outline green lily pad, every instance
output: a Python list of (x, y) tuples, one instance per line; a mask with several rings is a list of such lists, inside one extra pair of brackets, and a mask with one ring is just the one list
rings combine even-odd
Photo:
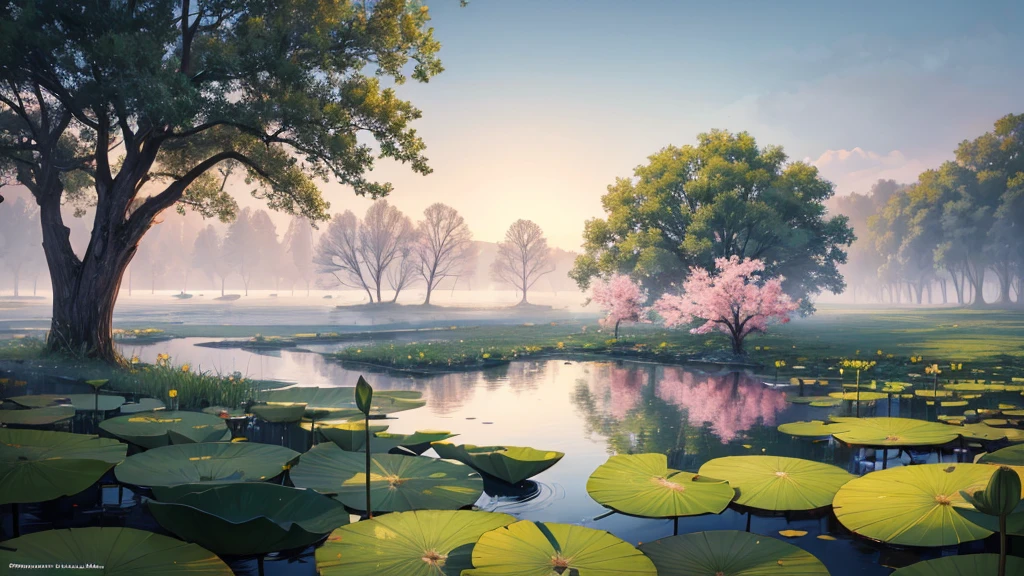
[(866, 402), (885, 399), (888, 399), (888, 394), (879, 392), (873, 392), (860, 390), (859, 394), (857, 391), (847, 392), (835, 392), (829, 393), (829, 397), (840, 400), (851, 401), (857, 401)]
[(1015, 445), (997, 450), (993, 452), (984, 454), (977, 460), (978, 463), (1017, 466), (1024, 466), (1024, 445)]
[(32, 395), (18, 396), (6, 398), (6, 400), (14, 403), (26, 408), (33, 408), (50, 407), (60, 405), (70, 405), (70, 398), (66, 395), (43, 394), (41, 395)]
[(123, 404), (120, 408), (121, 414), (133, 414), (143, 412), (157, 411), (166, 409), (166, 405), (161, 400), (153, 398), (141, 398), (136, 402)]
[(481, 472), (511, 484), (517, 484), (546, 470), (558, 462), (565, 454), (557, 451), (543, 451), (528, 447), (504, 446), (477, 446), (469, 444), (458, 445), (442, 442), (431, 444), (435, 451), (441, 458), (457, 460)]
[(473, 569), (463, 570), (463, 576), (546, 576), (577, 573), (581, 576), (657, 576), (657, 571), (651, 560), (631, 545), (604, 531), (572, 525), (552, 523), (537, 523), (530, 521), (519, 521), (483, 534), (477, 542), (472, 553)]
[(448, 431), (434, 430), (420, 430), (410, 434), (405, 434), (382, 432), (374, 434), (371, 438), (371, 452), (388, 451), (395, 447), (400, 447), (420, 456), (427, 450), (432, 447), (433, 443), (449, 439), (457, 435)]
[(101, 395), (89, 394), (71, 394), (66, 396), (74, 407), (76, 411), (96, 411), (98, 402), (98, 411), (105, 412), (115, 410), (122, 406), (126, 402), (123, 396), (100, 394)]
[[(263, 392), (261, 399), (269, 403), (304, 403), (311, 407), (331, 409), (334, 418), (360, 415), (355, 399), (355, 387), (333, 387), (329, 388), (307, 387), (294, 387), (285, 389)], [(374, 390), (372, 406), (372, 414), (388, 414), (421, 407), (425, 405), (420, 392), (403, 390)]]
[[(392, 512), (422, 509), (457, 509), (474, 504), (483, 491), (483, 480), (470, 467), (425, 457), (388, 454), (380, 454), (371, 456), (370, 488), (373, 512)], [(301, 456), (298, 464), (291, 469), (290, 478), (295, 486), (312, 489), (325, 494), (331, 494), (352, 510), (364, 511), (366, 504), (365, 454), (342, 450), (332, 443), (324, 443), (315, 447)]]
[[(70, 566), (91, 564), (103, 567), (102, 574), (110, 576), (153, 575), (230, 576), (234, 573), (223, 561), (211, 552), (197, 545), (183, 542), (170, 537), (131, 528), (92, 527), (43, 531), (5, 541), (0, 549), (0, 565), (7, 567), (12, 564), (43, 565), (65, 564)], [(60, 570), (56, 572), (79, 572), (96, 574), (96, 570)], [(43, 574), (43, 570), (25, 570), (29, 573)]]
[(95, 483), (115, 464), (125, 459), (127, 446), (115, 440), (103, 439), (93, 435), (73, 434), (61, 432), (0, 428), (0, 504), (40, 502), (78, 493)]
[(207, 414), (217, 416), (223, 418), (223, 414), (227, 414), (228, 418), (242, 418), (246, 416), (244, 409), (233, 408), (229, 408), (221, 406), (211, 406), (202, 409), (201, 412)]
[(845, 432), (836, 433), (835, 437), (844, 443), (857, 446), (899, 447), (943, 445), (957, 439), (960, 435), (957, 428), (942, 423), (904, 418), (880, 417), (876, 418), (836, 418), (840, 423), (848, 428)]
[[(958, 506), (954, 509), (967, 520), (990, 531), (995, 532), (999, 532), (999, 517), (990, 515), (978, 511), (972, 507), (962, 507)], [(1006, 517), (1006, 530), (1008, 534), (1018, 536), (1024, 536), (1024, 500)]]
[[(366, 425), (364, 421), (350, 422), (327, 421), (317, 426), (322, 436), (344, 450), (349, 451), (360, 451), (365, 447), (366, 437)], [(380, 425), (373, 424), (369, 426), (371, 435), (386, 431), (390, 426), (382, 424)], [(311, 422), (302, 422), (301, 427), (309, 432), (312, 428)], [(377, 450), (375, 446), (370, 452), (387, 452), (387, 450)]]
[(833, 398), (829, 396), (787, 396), (786, 401), (796, 404), (812, 404), (816, 402), (824, 402), (833, 405), (840, 405), (842, 400)]
[(176, 444), (195, 442), (216, 442), (230, 439), (231, 433), (223, 419), (212, 415), (187, 411), (156, 411), (120, 416), (100, 422), (100, 428), (112, 435), (147, 449)]
[(173, 445), (156, 448), (131, 456), (115, 468), (115, 475), (120, 482), (143, 487), (168, 486), (191, 483), (212, 482), (256, 482), (276, 477), (299, 457), (299, 453), (288, 448), (268, 444), (250, 443), (215, 442)]
[(22, 426), (40, 426), (51, 425), (57, 422), (71, 418), (75, 415), (75, 409), (71, 406), (56, 406), (52, 407), (30, 409), (12, 410), (0, 410), (0, 424)]
[(702, 477), (690, 472), (683, 472), (668, 468), (666, 455), (662, 454), (638, 454), (634, 455), (615, 455), (595, 470), (588, 480), (587, 491), (593, 499), (604, 506), (629, 515), (653, 518), (664, 518), (721, 513), (734, 498), (734, 490), (727, 482)]
[(783, 424), (778, 426), (779, 432), (799, 437), (827, 437), (839, 432), (844, 432), (850, 428), (840, 423), (827, 423), (817, 420), (810, 421), (800, 421)]
[(996, 467), (979, 464), (923, 464), (873, 472), (849, 482), (836, 495), (833, 505), (838, 520), (851, 531), (866, 537), (892, 544), (911, 546), (946, 546), (988, 537), (991, 532), (965, 519), (955, 510), (955, 506), (968, 506), (960, 495), (961, 491), (973, 492), (984, 489)]
[(269, 422), (280, 423), (284, 423), (299, 422), (303, 418), (307, 405), (304, 403), (277, 402), (272, 404), (265, 404), (255, 405), (250, 408), (250, 412), (256, 416)]
[[(969, 554), (943, 557), (916, 563), (893, 572), (890, 576), (967, 576), (994, 575), (998, 573), (999, 554)], [(1024, 558), (1007, 555), (1006, 574), (1024, 574)]]
[(1004, 429), (996, 428), (980, 423), (964, 424), (953, 428), (965, 439), (969, 440), (996, 441), (1004, 439), (1011, 441), (1024, 441), (1024, 431), (1009, 429)]
[(802, 576), (828, 576), (829, 572), (821, 561), (811, 554), (798, 547), (770, 537), (734, 530), (725, 530), (694, 533), (668, 537), (641, 545), (640, 550), (651, 559), (657, 568), (658, 576), (691, 576), (696, 575), (719, 576), (765, 576), (769, 575)]
[(332, 533), (325, 544), (316, 551), (317, 568), (323, 576), (460, 576), (463, 569), (471, 568), (471, 550), (482, 534), (517, 521), (514, 517), (499, 513), (459, 510), (422, 510), (388, 514), (340, 528)]
[[(297, 489), (268, 483), (240, 482), (177, 495), (173, 501), (149, 501), (148, 508), (160, 525), (185, 541), (193, 542), (220, 555), (257, 555), (309, 546), (336, 528), (349, 523), (349, 515), (342, 504), (310, 490)], [(168, 495), (158, 489), (153, 492), (159, 497)]]
[(713, 459), (704, 464), (700, 469), (700, 475), (725, 480), (737, 491), (736, 504), (764, 510), (779, 511), (810, 510), (829, 506), (840, 487), (853, 479), (853, 475), (838, 467), (813, 461), (786, 457), (753, 455), (749, 456), (732, 456)]

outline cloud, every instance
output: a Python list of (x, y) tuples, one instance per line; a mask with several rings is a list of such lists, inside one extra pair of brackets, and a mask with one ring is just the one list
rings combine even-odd
[(806, 157), (805, 161), (817, 167), (823, 176), (834, 183), (838, 194), (847, 194), (853, 192), (866, 193), (878, 179), (891, 179), (903, 183), (915, 182), (920, 173), (928, 169), (938, 167), (944, 158), (935, 157), (923, 158), (911, 158), (899, 150), (893, 150), (885, 154), (857, 147), (850, 149), (828, 149), (815, 159)]

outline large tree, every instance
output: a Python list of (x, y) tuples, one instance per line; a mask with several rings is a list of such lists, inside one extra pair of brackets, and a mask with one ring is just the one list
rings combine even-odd
[(415, 229), (410, 219), (396, 207), (383, 200), (377, 200), (367, 211), (359, 227), (358, 238), (358, 250), (360, 261), (365, 271), (364, 276), (374, 292), (378, 303), (382, 302), (382, 290), (385, 282), (390, 281), (397, 300), (397, 294), (407, 283), (412, 274), (411, 261), (407, 261), (415, 238)]
[(321, 275), (320, 283), (327, 287), (343, 287), (361, 289), (366, 292), (370, 303), (375, 301), (364, 271), (359, 249), (360, 227), (358, 219), (350, 210), (333, 217), (325, 232), (319, 239), (314, 257), (317, 273)]
[(496, 256), (491, 266), (492, 278), (512, 286), (522, 294), (520, 305), (528, 304), (527, 296), (530, 289), (540, 278), (554, 270), (551, 260), (551, 252), (540, 226), (531, 221), (521, 219), (514, 222), (507, 230), (504, 241), (499, 242)]
[[(83, 0), (10, 0), (0, 8), (0, 168), (27, 187), (40, 207), (43, 242), (54, 291), (49, 346), (116, 361), (111, 335), (112, 314), (120, 280), (142, 237), (163, 210), (189, 207), (207, 216), (228, 215), (236, 208), (216, 169), (234, 166), (252, 193), (271, 208), (325, 220), (328, 206), (313, 181), (332, 178), (361, 194), (384, 196), (391, 187), (366, 178), (376, 155), (411, 164), (414, 171), (428, 173), (423, 143), (410, 125), (421, 113), (380, 81), (381, 76), (400, 85), (408, 75), (424, 83), (441, 70), (426, 8), (410, 0), (274, 0)], [(89, 247), (80, 258), (72, 249), (60, 206), (77, 200), (95, 204)]]
[(429, 305), (433, 291), (444, 279), (460, 275), (470, 260), (472, 241), (472, 235), (462, 216), (453, 208), (441, 203), (435, 203), (425, 209), (423, 221), (419, 221), (416, 251), (419, 267), (418, 271), (426, 285), (425, 305)]
[(713, 270), (716, 259), (735, 257), (763, 260), (767, 276), (785, 276), (784, 291), (800, 301), (805, 311), (813, 310), (810, 297), (823, 291), (841, 292), (845, 285), (837, 267), (846, 261), (845, 249), (855, 239), (845, 216), (827, 217), (823, 202), (833, 195), (833, 185), (819, 176), (817, 169), (802, 162), (789, 162), (781, 147), (759, 147), (751, 135), (717, 130), (699, 135), (697, 146), (670, 146), (649, 157), (649, 163), (636, 168), (632, 177), (616, 179), (602, 199), (607, 218), (587, 221), (584, 233), (584, 254), (578, 257), (572, 276), (583, 289), (597, 276), (625, 272), (652, 289), (665, 290), (684, 281), (690, 266)]

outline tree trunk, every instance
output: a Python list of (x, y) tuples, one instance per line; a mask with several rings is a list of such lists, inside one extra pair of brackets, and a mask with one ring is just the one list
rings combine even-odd
[(947, 280), (943, 278), (939, 280), (939, 284), (941, 295), (942, 300), (942, 304), (948, 304), (947, 287)]
[[(923, 297), (924, 285), (925, 281), (921, 279), (917, 284), (913, 286), (915, 291), (914, 295), (916, 299), (916, 303), (919, 305), (923, 305)], [(908, 288), (912, 285), (908, 282)]]
[(972, 308), (983, 308), (987, 306), (984, 298), (984, 279), (986, 271), (984, 267), (980, 267), (971, 279), (974, 297), (972, 304)]
[(423, 305), (426, 306), (430, 305), (430, 301), (432, 293), (432, 289), (429, 281), (426, 288), (426, 294), (425, 299)]
[(614, 333), (614, 337), (617, 341), (618, 337), (618, 333), (621, 320), (617, 320), (615, 324)]
[(17, 297), (19, 296), (20, 272), (20, 266), (13, 267), (14, 294), (14, 296)]
[(221, 297), (224, 297), (225, 293), (225, 287), (226, 279), (223, 275), (221, 278)]

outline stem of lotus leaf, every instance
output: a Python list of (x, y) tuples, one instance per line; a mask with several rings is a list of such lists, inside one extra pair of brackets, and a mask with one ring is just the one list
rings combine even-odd
[(746, 524), (746, 532), (750, 533), (751, 527), (751, 518), (752, 514), (749, 510), (748, 513)]
[(365, 463), (366, 485), (366, 508), (368, 519), (373, 519), (371, 496), (371, 486), (370, 482), (371, 464), (371, 438), (369, 420), (369, 414), (367, 413), (364, 420), (365, 426)]
[(674, 530), (673, 535), (677, 535), (679, 534), (678, 530), (679, 528), (678, 517), (674, 517), (673, 520), (674, 526)]
[(20, 536), (20, 526), (19, 511), (19, 507), (18, 503), (12, 503), (12, 511), (13, 519), (12, 517), (13, 536), (16, 538)]
[(883, 448), (883, 470), (887, 469), (888, 452), (888, 448)]
[(258, 576), (264, 576), (264, 557), (261, 555), (257, 557), (257, 560)]
[(1006, 515), (1000, 515), (999, 518), (1000, 546), (1000, 554), (998, 570), (998, 576), (1005, 576), (1006, 572), (1007, 544)]

